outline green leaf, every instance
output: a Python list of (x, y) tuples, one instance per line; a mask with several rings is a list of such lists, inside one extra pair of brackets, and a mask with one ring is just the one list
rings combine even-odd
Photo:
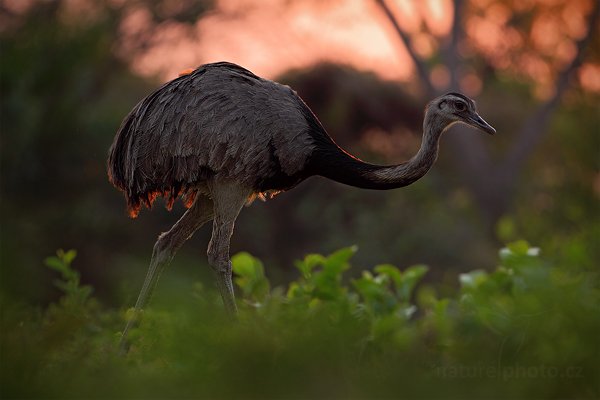
[(324, 270), (330, 272), (334, 274), (338, 274), (348, 269), (349, 267), (348, 261), (358, 250), (357, 246), (352, 246), (343, 248), (333, 253), (327, 257), (324, 263)]
[(62, 258), (63, 262), (68, 265), (70, 265), (77, 255), (77, 251), (75, 249), (71, 249), (65, 253), (64, 254)]
[(57, 257), (52, 256), (48, 257), (44, 260), (45, 265), (61, 273), (63, 280), (73, 280), (79, 278), (79, 273), (71, 268), (68, 264), (64, 262), (64, 258), (65, 254), (60, 249), (57, 253)]
[(475, 270), (468, 273), (464, 273), (459, 275), (459, 280), (461, 284), (462, 288), (476, 288), (480, 285), (486, 280), (488, 276), (487, 272), (480, 270)]
[(62, 260), (54, 256), (51, 256), (44, 259), (44, 262), (46, 266), (59, 272), (64, 273), (66, 269), (66, 267), (62, 261)]
[(326, 259), (323, 255), (317, 254), (309, 254), (305, 256), (304, 260), (300, 261), (296, 261), (295, 265), (301, 272), (304, 278), (308, 279), (311, 275), (312, 271), (316, 266), (324, 264)]
[(539, 253), (539, 248), (531, 247), (527, 241), (521, 240), (515, 242), (509, 243), (506, 247), (501, 249), (499, 253), (500, 257), (503, 261), (512, 257), (519, 256), (537, 256)]
[(232, 269), (236, 275), (235, 282), (242, 290), (245, 296), (250, 298), (255, 301), (263, 301), (269, 295), (270, 285), (264, 274), (264, 268), (262, 262), (245, 251), (232, 256)]
[(520, 240), (508, 244), (507, 246), (509, 250), (515, 254), (520, 255), (526, 255), (528, 250), (530, 246), (528, 242), (524, 240)]
[(248, 253), (246, 252), (240, 252), (232, 257), (232, 268), (235, 273), (240, 276), (247, 277), (255, 277), (261, 273), (262, 266), (261, 263)]
[(390, 278), (394, 283), (396, 287), (400, 287), (402, 283), (402, 274), (400, 270), (396, 266), (389, 264), (383, 264), (375, 266), (374, 270), (379, 274), (384, 275)]
[(381, 285), (376, 282), (373, 277), (368, 271), (364, 271), (361, 278), (352, 281), (352, 283), (362, 297), (366, 300), (376, 300), (382, 297), (382, 294), (385, 288)]
[(519, 241), (510, 243), (504, 248), (499, 251), (499, 255), (503, 266), (510, 269), (521, 272), (531, 269), (533, 267), (538, 267), (541, 265), (541, 261), (539, 257), (540, 249), (536, 247), (532, 247), (525, 241)]
[(397, 286), (398, 297), (403, 301), (409, 301), (413, 290), (416, 285), (424, 276), (428, 270), (428, 267), (424, 265), (414, 265), (405, 270), (402, 274), (401, 282), (400, 286)]
[(374, 315), (381, 315), (393, 312), (396, 308), (398, 302), (396, 298), (389, 287), (390, 279), (384, 275), (379, 275), (375, 277), (368, 271), (364, 271), (361, 278), (352, 281), (353, 285), (356, 289)]

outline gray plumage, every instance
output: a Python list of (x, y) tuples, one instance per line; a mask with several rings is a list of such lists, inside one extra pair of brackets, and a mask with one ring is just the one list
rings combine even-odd
[(126, 193), (130, 214), (137, 215), (142, 201), (149, 207), (157, 195), (167, 195), (169, 207), (178, 195), (184, 195), (189, 205), (195, 194), (197, 184), (211, 178), (230, 179), (250, 187), (259, 194), (273, 189), (268, 184), (282, 174), (294, 178), (304, 166), (314, 147), (314, 140), (307, 132), (306, 112), (311, 113), (298, 96), (287, 86), (263, 79), (240, 67), (229, 63), (217, 63), (203, 66), (191, 73), (167, 83), (139, 103), (125, 119), (111, 148), (108, 164), (110, 180)]
[(217, 284), (227, 311), (232, 314), (236, 313), (229, 252), (229, 245), (235, 221), (242, 207), (257, 196), (269, 196), (291, 188), (310, 176), (319, 175), (352, 186), (371, 189), (390, 189), (409, 185), (424, 175), (436, 160), (440, 135), (453, 123), (463, 122), (491, 134), (496, 131), (478, 115), (473, 101), (460, 93), (449, 93), (430, 102), (425, 111), (422, 145), (417, 154), (407, 162), (389, 166), (380, 166), (367, 163), (347, 153), (335, 144), (316, 117), (296, 93), (288, 87), (259, 77), (235, 64), (221, 62), (202, 66), (190, 73), (167, 83), (138, 103), (122, 123), (109, 151), (108, 172), (110, 181), (125, 194), (130, 215), (136, 217), (143, 202), (149, 209), (157, 196), (166, 196), (168, 209), (179, 196), (189, 208), (170, 230), (160, 235), (155, 245), (147, 275), (135, 306), (135, 317), (129, 321), (123, 333), (121, 347), (124, 352), (128, 349), (127, 333), (136, 322), (140, 311), (147, 303), (162, 271), (185, 241), (204, 223), (213, 220), (213, 230), (207, 253), (209, 263), (216, 274)]

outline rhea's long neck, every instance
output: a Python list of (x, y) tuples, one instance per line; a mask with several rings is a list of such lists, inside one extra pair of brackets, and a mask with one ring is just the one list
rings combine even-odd
[(421, 146), (417, 154), (408, 161), (397, 165), (387, 166), (382, 166), (366, 163), (345, 152), (334, 143), (324, 146), (318, 152), (316, 163), (316, 174), (323, 176), (341, 183), (361, 188), (385, 190), (406, 186), (414, 182), (424, 176), (436, 160), (438, 152), (438, 145), (441, 134), (447, 126), (436, 114), (427, 110), (423, 125), (423, 134)]

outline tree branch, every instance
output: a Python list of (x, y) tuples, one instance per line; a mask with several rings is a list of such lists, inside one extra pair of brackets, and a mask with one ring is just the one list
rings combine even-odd
[(416, 68), (419, 78), (427, 93), (428, 97), (434, 97), (437, 93), (429, 77), (429, 72), (427, 67), (425, 64), (414, 51), (411, 45), (411, 41), (409, 36), (400, 26), (397, 20), (385, 2), (385, 0), (374, 0), (382, 9), (394, 28), (407, 50)]
[(463, 33), (462, 24), (463, 0), (453, 0), (453, 6), (454, 14), (448, 42), (442, 53), (444, 56), (445, 62), (450, 74), (450, 91), (459, 91), (458, 66), (459, 68), (458, 49), (458, 45)]
[[(477, 135), (452, 134), (451, 142), (456, 152), (461, 155), (457, 159), (466, 176), (476, 174), (472, 180), (476, 184), (478, 180), (483, 179), (482, 169), (486, 172), (489, 168), (489, 154), (483, 140), (483, 136)], [(458, 55), (458, 46), (464, 33), (462, 25), (462, 21), (464, 0), (453, 0), (454, 11), (452, 24), (447, 43), (441, 52), (450, 75), (450, 82), (448, 90), (460, 92), (459, 76), (458, 73), (461, 62)], [(456, 126), (454, 130), (467, 131), (463, 126)]]
[(585, 36), (576, 43), (576, 54), (571, 62), (558, 76), (554, 94), (551, 98), (541, 104), (531, 117), (527, 119), (520, 130), (518, 139), (508, 153), (504, 161), (506, 171), (513, 175), (520, 169), (526, 160), (533, 151), (536, 145), (541, 139), (546, 132), (546, 126), (553, 112), (558, 105), (560, 100), (567, 88), (572, 74), (582, 63), (584, 52), (592, 38), (596, 30), (600, 14), (600, 2), (594, 2), (595, 4), (589, 18), (588, 26), (588, 30)]
[[(492, 171), (489, 152), (484, 142), (487, 138), (471, 131), (463, 125), (458, 125), (451, 128), (452, 132), (446, 137), (452, 148), (453, 161), (465, 179), (465, 183), (487, 219), (492, 220), (491, 216), (495, 212), (489, 208), (494, 206), (493, 192), (490, 188), (490, 178)], [(453, 0), (454, 14), (451, 29), (445, 45), (441, 52), (445, 64), (449, 71), (450, 79), (448, 90), (460, 92), (459, 73), (461, 62), (458, 53), (458, 46), (463, 37), (463, 0)]]

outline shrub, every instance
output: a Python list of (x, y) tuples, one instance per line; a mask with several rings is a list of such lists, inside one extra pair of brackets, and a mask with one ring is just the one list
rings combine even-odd
[(597, 397), (599, 312), (600, 300), (597, 274), (564, 265), (553, 265), (525, 242), (515, 242), (500, 251), (499, 266), (489, 272), (482, 269), (461, 275), (455, 295), (439, 298), (434, 287), (421, 284), (428, 268), (419, 264), (402, 270), (390, 265), (378, 265), (355, 280), (344, 277), (356, 248), (344, 248), (328, 256), (310, 254), (295, 264), (301, 276), (284, 288), (271, 286), (264, 273), (264, 264), (246, 252), (235, 255), (232, 260), (240, 295), (238, 321), (226, 319), (216, 292), (191, 284), (191, 302), (167, 309), (149, 307), (139, 328), (132, 332), (133, 345), (127, 358), (118, 356), (116, 349), (126, 313), (102, 307), (91, 295), (91, 288), (80, 285), (79, 276), (71, 265), (77, 253), (60, 251), (45, 263), (61, 275), (56, 285), (64, 292), (61, 299), (42, 312), (2, 300), (2, 393), (4, 397), (118, 397), (297, 398), (466, 397)]

